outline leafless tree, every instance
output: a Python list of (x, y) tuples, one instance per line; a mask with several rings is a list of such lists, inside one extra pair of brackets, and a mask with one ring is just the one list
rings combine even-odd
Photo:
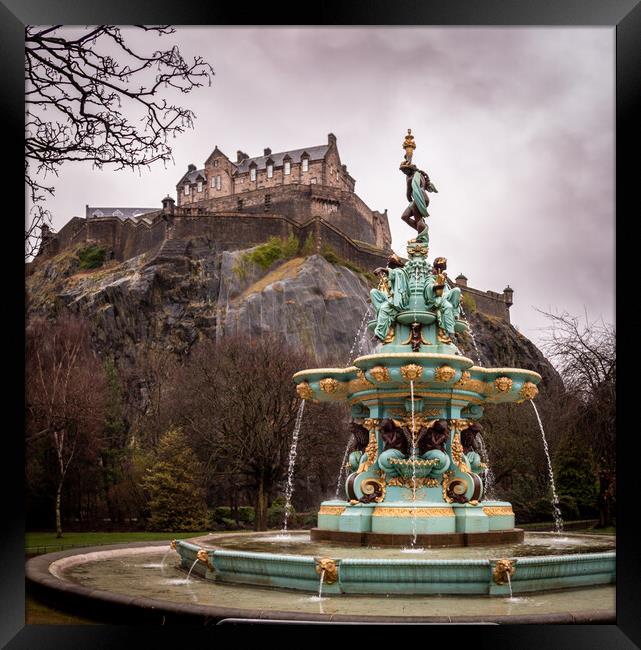
[[(252, 339), (228, 337), (217, 343), (208, 341), (195, 346), (185, 367), (176, 377), (171, 398), (177, 423), (183, 426), (206, 464), (210, 480), (222, 488), (244, 489), (254, 496), (256, 530), (266, 529), (268, 505), (286, 472), (291, 441), (299, 401), (292, 378), (293, 373), (307, 366), (310, 361), (303, 353), (292, 350), (275, 337)], [(311, 426), (303, 419), (303, 427)]]
[(583, 320), (566, 312), (559, 314), (542, 312), (550, 321), (543, 347), (548, 357), (558, 368), (570, 396), (574, 398), (573, 402), (569, 402), (565, 417), (591, 451), (596, 463), (596, 469), (599, 485), (600, 526), (611, 525), (616, 491), (616, 349), (614, 327), (601, 320), (590, 320), (586, 312)]
[[(26, 109), (25, 178), (31, 205), (29, 223), (26, 230), (26, 257), (36, 254), (44, 227), (51, 223), (51, 213), (44, 207), (45, 197), (54, 195), (55, 187), (44, 180), (49, 175), (57, 175), (62, 164), (67, 161), (89, 162), (99, 168), (111, 164), (118, 170), (126, 168), (136, 170), (155, 162), (171, 160), (172, 150), (167, 139), (193, 126), (194, 112), (171, 102), (163, 94), (187, 93), (211, 80), (214, 69), (199, 56), (190, 61), (185, 60), (176, 46), (146, 53), (128, 43), (118, 26), (103, 25), (74, 29), (54, 26), (27, 26), (25, 36)], [(150, 35), (163, 36), (175, 33), (170, 25), (135, 26)]]
[(57, 537), (62, 537), (61, 505), (63, 488), (68, 471), (76, 456), (80, 445), (92, 445), (104, 426), (106, 391), (105, 375), (101, 362), (91, 350), (88, 326), (85, 322), (73, 316), (62, 316), (54, 324), (38, 318), (32, 320), (27, 330), (27, 357), (26, 361), (27, 397), (27, 449), (43, 440), (54, 451), (56, 472), (55, 514)]

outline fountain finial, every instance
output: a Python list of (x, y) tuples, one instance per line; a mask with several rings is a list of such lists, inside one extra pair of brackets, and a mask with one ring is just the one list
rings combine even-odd
[(412, 164), (412, 160), (413, 152), (416, 147), (416, 145), (414, 141), (414, 137), (411, 133), (411, 129), (408, 128), (407, 133), (403, 142), (402, 147), (405, 151), (404, 163), (401, 163), (401, 167), (410, 167)]

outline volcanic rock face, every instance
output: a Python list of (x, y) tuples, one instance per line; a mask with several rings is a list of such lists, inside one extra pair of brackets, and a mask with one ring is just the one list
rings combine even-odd
[(184, 354), (201, 338), (217, 339), (236, 334), (259, 336), (268, 333), (282, 335), (292, 346), (302, 346), (311, 351), (318, 363), (345, 365), (356, 355), (370, 353), (374, 349), (370, 334), (364, 331), (364, 321), (373, 318), (373, 310), (368, 302), (369, 284), (361, 274), (328, 262), (320, 254), (277, 262), (265, 271), (253, 264), (242, 263), (244, 251), (212, 252), (205, 243), (191, 241), (179, 251), (161, 251), (153, 257), (142, 255), (117, 265), (113, 263), (97, 270), (83, 273), (73, 252), (40, 263), (27, 279), (28, 315), (53, 316), (64, 308), (88, 317), (94, 325), (94, 341), (98, 349), (113, 354), (118, 364), (133, 365), (142, 348), (153, 344), (175, 354)]
[[(312, 352), (318, 365), (343, 367), (357, 356), (372, 353), (375, 348), (371, 334), (364, 329), (365, 322), (374, 318), (374, 311), (369, 301), (369, 283), (363, 275), (329, 262), (319, 255), (278, 261), (265, 270), (244, 260), (245, 251), (214, 252), (205, 240), (171, 241), (172, 247), (164, 246), (154, 254), (144, 254), (120, 264), (112, 262), (94, 271), (80, 271), (78, 257), (72, 251), (38, 263), (27, 279), (28, 313), (51, 317), (65, 308), (88, 317), (94, 325), (94, 339), (97, 349), (113, 355), (117, 364), (133, 367), (142, 351), (152, 345), (182, 356), (201, 338), (217, 339), (236, 334), (259, 336), (268, 333), (280, 335), (294, 346), (301, 346)], [(537, 371), (543, 376), (542, 391), (558, 386), (558, 375), (534, 344), (503, 320), (475, 312), (468, 315), (483, 366), (519, 367)], [(477, 361), (477, 356), (470, 335), (456, 341), (461, 353)]]

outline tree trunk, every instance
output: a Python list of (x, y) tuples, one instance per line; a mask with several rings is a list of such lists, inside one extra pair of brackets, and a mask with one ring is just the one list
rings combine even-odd
[(55, 505), (56, 531), (56, 538), (62, 538), (61, 513), (61, 502), (62, 484), (62, 480), (60, 480), (57, 487)]
[(602, 528), (612, 526), (612, 515), (610, 505), (609, 490), (610, 492), (610, 483), (607, 477), (601, 474), (599, 482), (599, 527)]
[(256, 496), (255, 517), (255, 531), (267, 530), (267, 493), (266, 495), (264, 480), (261, 478), (259, 482)]
[(238, 490), (235, 484), (233, 484), (231, 494), (231, 501), (230, 508), (232, 517), (235, 521), (236, 525), (239, 526), (240, 524), (239, 518), (238, 499)]

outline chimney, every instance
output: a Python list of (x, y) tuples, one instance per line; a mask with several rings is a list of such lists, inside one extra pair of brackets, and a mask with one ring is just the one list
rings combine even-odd
[(243, 155), (242, 151), (238, 150), (237, 151), (237, 163), (241, 163), (243, 159)]
[(271, 155), (272, 151), (270, 148), (265, 148), (264, 151), (264, 156), (268, 156)]
[(503, 298), (507, 306), (510, 307), (513, 303), (513, 289), (508, 285), (503, 291)]
[(328, 136), (328, 145), (336, 145), (336, 137), (333, 133), (329, 133)]
[(467, 280), (468, 280), (463, 274), (459, 274), (455, 279), (455, 282), (458, 286), (467, 287)]
[(196, 171), (197, 167), (193, 164), (189, 164), (188, 167), (188, 172), (191, 172)]

